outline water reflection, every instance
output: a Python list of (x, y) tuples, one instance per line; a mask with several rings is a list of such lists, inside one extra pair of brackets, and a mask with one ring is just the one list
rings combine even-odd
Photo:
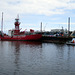
[[(32, 49), (30, 49), (30, 53), (32, 53), (30, 57), (30, 60), (33, 60), (34, 61), (34, 58), (33, 57), (35, 57), (36, 55), (34, 55), (35, 53), (34, 52), (35, 49), (33, 49), (33, 48), (36, 48), (36, 47), (38, 48), (39, 47), (41, 48), (42, 47), (42, 43), (41, 42), (26, 42), (27, 41), (23, 42), (23, 41), (14, 41), (14, 42), (9, 42), (10, 45), (14, 47), (14, 56), (15, 56), (14, 64), (15, 63), (15, 70), (14, 70), (14, 75), (19, 75), (19, 72), (20, 72), (20, 63), (22, 62), (20, 61), (21, 59), (20, 59), (21, 58), (20, 55), (21, 55), (20, 50), (22, 50), (21, 48), (24, 47), (24, 48), (27, 48), (28, 47), (29, 48), (29, 47), (32, 48)], [(24, 57), (22, 58), (23, 59)], [(26, 50), (24, 49), (24, 50)], [(27, 59), (29, 59), (27, 58)], [(41, 53), (41, 52), (40, 52)], [(34, 56), (33, 55), (34, 55)], [(24, 61), (23, 61), (24, 62)]]
[(17, 41), (2, 41), (4, 42), (0, 42), (0, 49), (1, 47), (0, 52), (0, 75), (75, 75), (75, 49), (73, 46), (68, 46), (64, 44), (60, 44), (48, 43), (35, 42)]
[(13, 42), (15, 43), (11, 43), (11, 45), (14, 44), (15, 48), (14, 52), (15, 50), (14, 54), (15, 58), (14, 64), (15, 62), (15, 68), (16, 66), (14, 73), (14, 75), (17, 75), (17, 71), (18, 72), (20, 68), (19, 67), (19, 63), (20, 51), (20, 46), (19, 42)]
[(75, 73), (74, 74), (74, 69), (73, 65), (75, 61), (72, 60), (75, 59), (73, 55), (75, 54), (75, 51), (73, 46), (68, 46), (64, 44), (57, 44), (56, 46), (57, 48), (57, 52), (59, 53), (56, 53), (57, 55), (58, 60), (56, 65), (58, 66), (58, 71), (57, 72), (60, 70), (59, 74), (60, 73), (64, 72), (62, 73), (64, 74), (70, 75), (73, 74), (74, 75)]

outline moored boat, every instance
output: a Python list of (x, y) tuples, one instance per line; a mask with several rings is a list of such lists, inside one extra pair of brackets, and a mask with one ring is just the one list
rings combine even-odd
[(65, 43), (68, 45), (74, 45), (75, 47), (75, 38), (73, 38), (72, 41), (69, 41)]
[(72, 40), (72, 37), (64, 36), (61, 34), (57, 35), (55, 32), (55, 34), (52, 32), (46, 32), (48, 33), (44, 33), (42, 36), (42, 41), (45, 42), (58, 43), (66, 43), (66, 41), (68, 41)]
[(20, 31), (22, 29), (19, 29), (20, 21), (19, 23), (19, 18), (18, 18), (16, 19), (15, 20), (15, 29), (13, 29), (8, 31), (8, 35), (4, 33), (2, 32), (4, 31), (0, 31), (0, 40), (10, 41), (8, 40), (13, 41), (36, 41), (41, 40), (42, 36), (42, 34), (37, 33), (39, 32), (34, 32), (34, 30), (30, 29), (30, 32)]

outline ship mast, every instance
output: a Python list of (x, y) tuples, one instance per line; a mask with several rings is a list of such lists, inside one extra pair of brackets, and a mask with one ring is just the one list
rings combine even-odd
[(2, 13), (2, 18), (1, 27), (1, 31), (3, 34), (3, 11)]

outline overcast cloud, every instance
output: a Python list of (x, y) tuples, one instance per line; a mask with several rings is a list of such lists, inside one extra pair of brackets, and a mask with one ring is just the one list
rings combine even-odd
[(59, 14), (63, 14), (67, 12), (65, 10), (69, 9), (68, 10), (72, 9), (70, 10), (75, 9), (75, 4), (74, 0), (11, 0), (13, 1), (9, 0), (1, 0), (0, 3), (0, 12), (4, 12), (9, 14), (9, 17), (12, 13), (13, 15), (17, 13), (22, 14), (27, 14), (25, 13), (29, 14), (27, 13), (32, 14), (41, 14), (46, 15), (49, 16), (47, 15)]
[[(71, 11), (69, 10), (75, 10), (75, 0), (0, 0), (0, 15), (3, 11), (5, 14), (5, 20), (7, 21), (8, 19), (8, 21), (12, 19), (18, 14), (22, 15), (23, 13), (23, 15), (26, 14), (24, 15), (28, 14), (43, 15), (47, 16), (58, 15), (66, 14), (67, 13)], [(0, 16), (1, 18), (1, 14)]]

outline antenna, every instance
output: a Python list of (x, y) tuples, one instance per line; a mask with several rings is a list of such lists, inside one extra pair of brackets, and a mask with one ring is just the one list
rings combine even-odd
[(1, 32), (3, 32), (3, 11), (2, 13), (2, 17), (1, 28)]
[(19, 13), (17, 16), (17, 19), (19, 19)]

